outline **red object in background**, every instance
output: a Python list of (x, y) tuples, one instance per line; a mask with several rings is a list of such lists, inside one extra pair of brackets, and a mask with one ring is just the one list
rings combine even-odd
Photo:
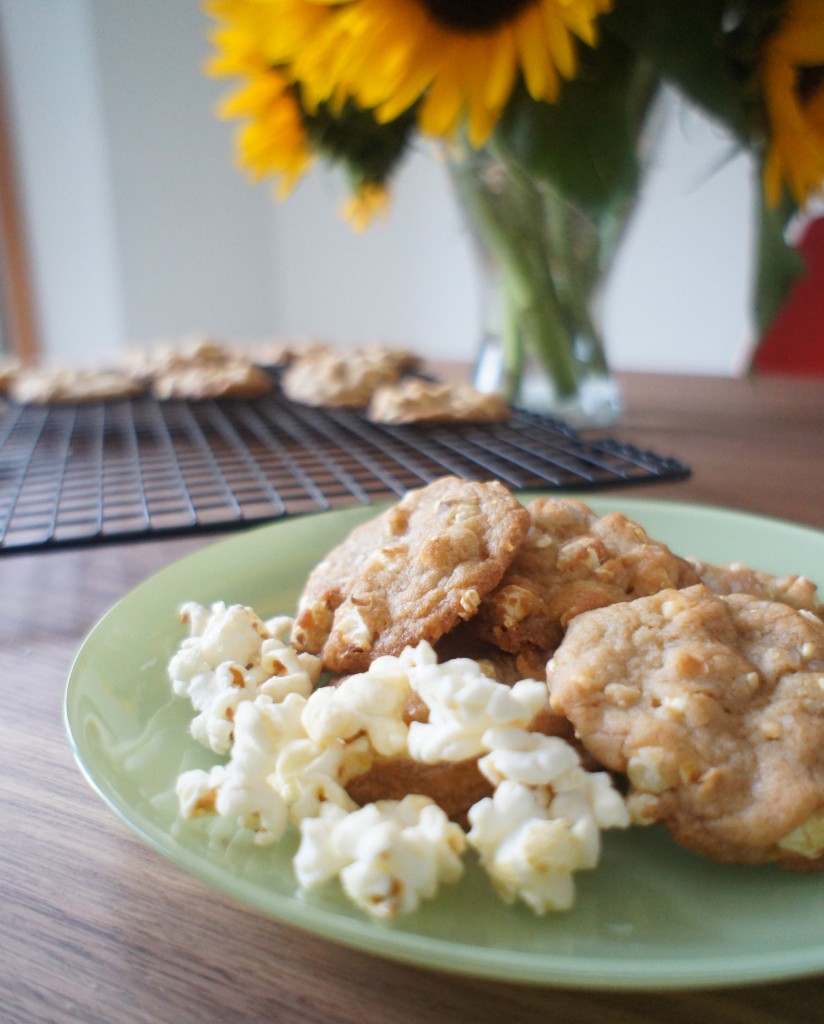
[(756, 372), (770, 374), (824, 376), (824, 216), (810, 222), (797, 245), (805, 261), (807, 267), (802, 277), (794, 285), (786, 302), (767, 331), (753, 358), (753, 367)]

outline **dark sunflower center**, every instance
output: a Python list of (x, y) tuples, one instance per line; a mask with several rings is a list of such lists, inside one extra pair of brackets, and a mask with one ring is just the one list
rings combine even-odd
[(798, 69), (797, 90), (802, 104), (810, 103), (824, 86), (824, 66), (818, 65), (819, 66), (803, 67)]
[(445, 27), (460, 31), (473, 31), (482, 32), (491, 31), (517, 16), (525, 8), (536, 0), (418, 0), (434, 20)]

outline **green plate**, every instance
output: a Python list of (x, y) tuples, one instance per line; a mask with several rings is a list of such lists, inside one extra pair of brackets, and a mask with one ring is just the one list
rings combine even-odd
[[(376, 513), (371, 507), (296, 518), (242, 533), (195, 553), (151, 578), (120, 601), (93, 630), (76, 657), (68, 682), (64, 715), (76, 759), (93, 787), (136, 833), (183, 868), (266, 915), (348, 946), (414, 964), (491, 978), (540, 984), (626, 989), (702, 987), (786, 978), (824, 971), (824, 875), (798, 875), (770, 866), (749, 868), (712, 864), (677, 847), (663, 831), (655, 828), (606, 833), (603, 861), (597, 870), (578, 875), (578, 899), (572, 912), (538, 917), (523, 906), (503, 904), (477, 866), (469, 862), (465, 877), (415, 914), (385, 924), (367, 919), (342, 896), (335, 883), (308, 895), (298, 891), (291, 868), (295, 836), (274, 847), (262, 848), (218, 819), (179, 820), (173, 786), (181, 770), (212, 764), (216, 758), (188, 737), (189, 703), (172, 697), (164, 668), (183, 635), (176, 609), (184, 600), (241, 602), (253, 606), (262, 616), (292, 612), (307, 571), (357, 523)], [(824, 583), (824, 533), (785, 522), (709, 507), (652, 500), (597, 497), (587, 500), (599, 513), (619, 508), (677, 551), (715, 561), (740, 561), (771, 572), (801, 572)]]

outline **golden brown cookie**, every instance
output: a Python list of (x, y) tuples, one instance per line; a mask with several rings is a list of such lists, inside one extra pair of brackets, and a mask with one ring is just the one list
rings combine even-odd
[(157, 375), (151, 382), (151, 393), (160, 400), (179, 399), (194, 401), (222, 398), (250, 399), (266, 394), (274, 388), (273, 378), (265, 370), (242, 358), (235, 357), (227, 360), (178, 367)]
[(131, 348), (122, 355), (120, 362), (125, 373), (147, 384), (164, 375), (192, 367), (209, 367), (223, 364), (233, 356), (232, 350), (221, 341), (203, 334), (194, 333), (172, 340), (162, 340)]
[(805, 609), (810, 611), (824, 619), (824, 605), (820, 602), (817, 586), (803, 575), (789, 574), (778, 576), (752, 569), (740, 563), (731, 563), (719, 566), (688, 557), (699, 578), (712, 592), (720, 595), (744, 593), (770, 600), (779, 601), (799, 610)]
[(406, 351), (389, 349), (381, 345), (351, 350), (320, 349), (307, 351), (296, 356), (284, 372), (281, 383), (284, 394), (293, 401), (312, 406), (334, 408), (366, 408), (375, 390), (382, 385), (393, 383), (403, 374), (417, 365), (417, 357)]
[(121, 372), (66, 367), (25, 369), (15, 375), (8, 385), (8, 395), (18, 403), (45, 405), (67, 403), (82, 403), (112, 400), (131, 397), (141, 394), (143, 389), (141, 384)]
[(460, 621), (475, 614), (483, 596), (496, 586), (528, 529), (529, 514), (502, 484), (497, 482), (479, 483), (446, 476), (421, 489), (409, 492), (400, 503), (354, 531), (312, 571), (300, 600), (292, 637), (293, 646), (322, 656), (325, 669), (337, 672), (363, 671), (375, 657), (386, 654), (399, 655), (403, 648), (426, 640), (433, 644)]
[(751, 864), (772, 861), (809, 870), (824, 867), (824, 646), (824, 623), (811, 613), (743, 594), (716, 596), (701, 584), (591, 611), (574, 619), (548, 667), (550, 706), (570, 719), (581, 742), (605, 768), (628, 775), (630, 806), (637, 821), (662, 821), (680, 844), (715, 860)]
[(617, 511), (600, 517), (582, 502), (568, 499), (538, 498), (528, 506), (532, 526), (497, 589), (484, 601), (476, 623), (480, 636), (509, 652), (520, 653), (527, 647), (550, 652), (560, 641), (569, 622), (583, 611), (651, 594), (667, 587), (683, 587), (697, 582), (696, 570), (684, 559), (673, 554), (666, 545), (650, 538), (641, 526)]
[(412, 794), (427, 796), (434, 800), (451, 819), (463, 822), (470, 807), (481, 799), (492, 794), (494, 788), (478, 767), (476, 759), (428, 764), (406, 757), (376, 759), (368, 770), (349, 781), (346, 786), (347, 792), (360, 806), (384, 799), (402, 800), (406, 796)]
[(369, 405), (368, 418), (376, 423), (397, 424), (467, 422), (502, 422), (509, 417), (509, 406), (500, 395), (483, 393), (464, 383), (436, 382), (408, 376), (394, 384), (380, 386), (373, 394)]

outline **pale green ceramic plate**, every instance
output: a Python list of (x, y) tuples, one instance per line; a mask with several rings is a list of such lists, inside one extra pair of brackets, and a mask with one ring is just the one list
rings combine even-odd
[[(800, 876), (771, 867), (747, 868), (715, 865), (679, 849), (657, 828), (608, 833), (601, 867), (578, 877), (578, 899), (573, 912), (539, 918), (522, 906), (504, 906), (474, 864), (459, 884), (417, 913), (387, 925), (368, 920), (341, 897), (335, 884), (308, 896), (297, 891), (290, 864), (296, 844), (292, 837), (276, 848), (262, 848), (210, 818), (185, 823), (178, 820), (173, 789), (179, 771), (214, 761), (188, 736), (189, 704), (171, 697), (164, 666), (182, 636), (176, 610), (184, 599), (249, 603), (264, 616), (291, 612), (304, 578), (315, 562), (357, 522), (374, 514), (375, 509), (356, 509), (295, 519), (240, 534), (194, 554), (153, 577), (120, 601), (97, 625), (79, 652), (68, 682), (65, 711), (71, 743), (80, 766), (100, 795), (139, 835), (186, 870), (263, 913), (345, 945), (424, 966), (493, 978), (544, 984), (629, 989), (722, 985), (803, 975), (824, 970), (824, 876)], [(824, 533), (743, 513), (660, 501), (601, 497), (586, 500), (601, 513), (618, 507), (678, 551), (716, 561), (738, 560), (774, 572), (801, 572), (824, 583)]]

